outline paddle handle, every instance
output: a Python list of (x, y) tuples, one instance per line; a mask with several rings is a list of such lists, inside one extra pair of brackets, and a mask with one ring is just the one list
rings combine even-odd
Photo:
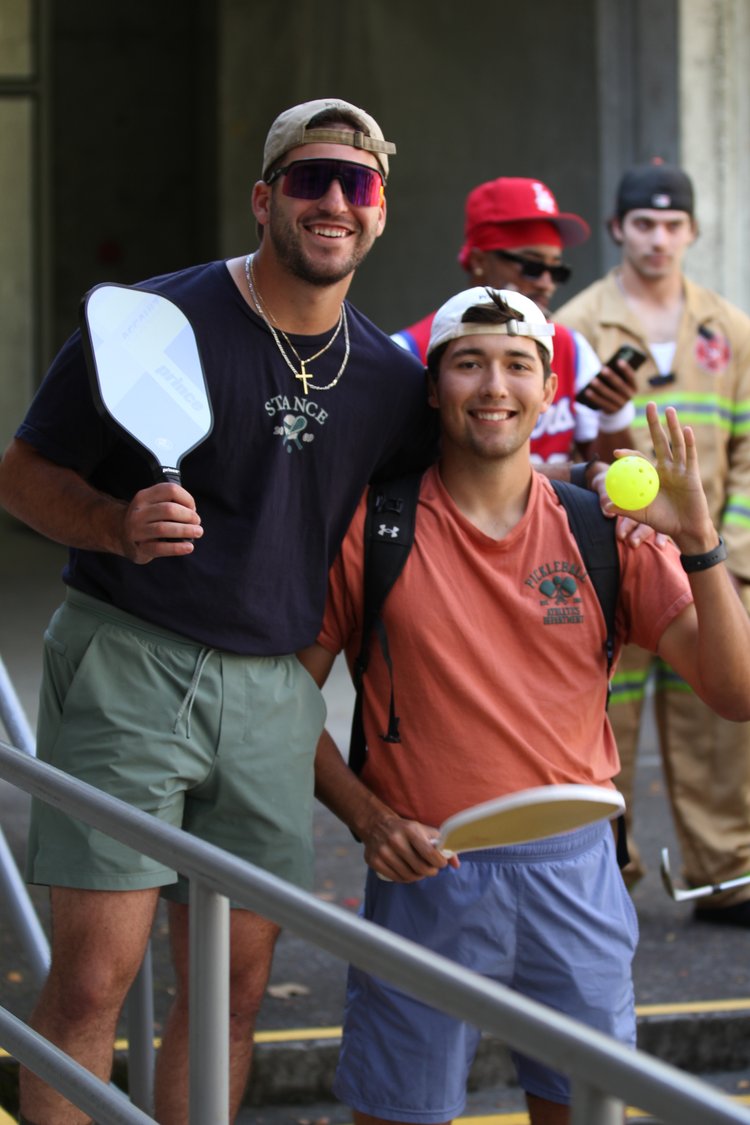
[[(162, 465), (158, 475), (159, 480), (163, 479), (165, 482), (181, 485), (181, 476), (179, 468), (175, 467)], [(159, 541), (166, 542), (183, 542), (185, 538), (180, 538), (160, 537)]]

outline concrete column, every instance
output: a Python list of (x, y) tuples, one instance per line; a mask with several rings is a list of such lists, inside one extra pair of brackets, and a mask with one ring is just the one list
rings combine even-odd
[(697, 213), (702, 234), (687, 257), (686, 272), (700, 283), (712, 288), (750, 312), (750, 210), (747, 205), (750, 183), (750, 10), (749, 0), (680, 0), (679, 25), (681, 162), (694, 179), (697, 196)]

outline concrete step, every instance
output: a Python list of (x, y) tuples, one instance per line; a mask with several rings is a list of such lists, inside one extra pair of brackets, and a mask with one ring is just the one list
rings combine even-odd
[[(743, 1071), (750, 1062), (746, 1045), (750, 1040), (750, 999), (712, 1002), (641, 1006), (638, 1010), (638, 1046), (647, 1053), (694, 1075)], [(248, 1099), (255, 1106), (325, 1100), (331, 1087), (339, 1046), (340, 1029), (333, 1027), (281, 1032), (261, 1032), (257, 1034), (253, 1080)], [(471, 1074), (473, 1090), (492, 1089), (501, 1084), (512, 1086), (516, 1079), (507, 1048), (496, 1036), (484, 1035)]]

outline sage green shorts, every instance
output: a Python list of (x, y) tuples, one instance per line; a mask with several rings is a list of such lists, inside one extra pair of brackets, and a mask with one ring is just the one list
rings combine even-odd
[[(206, 648), (75, 591), (69, 591), (45, 633), (44, 669), (38, 724), (38, 757), (44, 761), (120, 799), (297, 885), (309, 887), (312, 881), (312, 822), (315, 748), (325, 720), (325, 704), (316, 684), (294, 656), (248, 657)], [(27, 873), (30, 882), (87, 889), (130, 890), (174, 884), (167, 896), (187, 902), (187, 881), (166, 867), (39, 800), (32, 801)]]

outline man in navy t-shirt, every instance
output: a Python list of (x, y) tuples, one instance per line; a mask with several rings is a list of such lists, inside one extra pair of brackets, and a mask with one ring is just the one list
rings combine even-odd
[[(325, 711), (320, 693), (292, 654), (315, 639), (322, 618), (328, 570), (366, 483), (377, 473), (425, 465), (433, 450), (421, 366), (345, 301), (352, 277), (386, 224), (385, 185), (394, 148), (368, 113), (339, 99), (320, 99), (283, 112), (271, 126), (251, 204), (261, 236), (257, 252), (196, 267), (143, 283), (177, 303), (195, 330), (214, 414), (213, 432), (182, 464), (182, 483), (153, 483), (147, 460), (99, 417), (92, 402), (79, 333), (63, 346), (0, 465), (0, 501), (14, 515), (71, 549), (64, 576), (68, 594), (48, 628), (38, 734), (39, 756), (76, 776), (302, 886), (310, 886), (312, 867), (313, 758)], [(51, 887), (53, 917), (51, 974), (32, 1018), (33, 1026), (105, 1081), (109, 1077), (117, 1018), (147, 943), (160, 890), (167, 887), (178, 990), (158, 1062), (156, 1104), (158, 1120), (187, 1121), (187, 890), (174, 871), (35, 801), (30, 835), (29, 878)], [(248, 1076), (254, 1021), (265, 989), (278, 927), (246, 910), (232, 910), (231, 1114), (235, 1115)], [(84, 1121), (60, 1094), (24, 1070), (20, 1089), (23, 1121)]]

